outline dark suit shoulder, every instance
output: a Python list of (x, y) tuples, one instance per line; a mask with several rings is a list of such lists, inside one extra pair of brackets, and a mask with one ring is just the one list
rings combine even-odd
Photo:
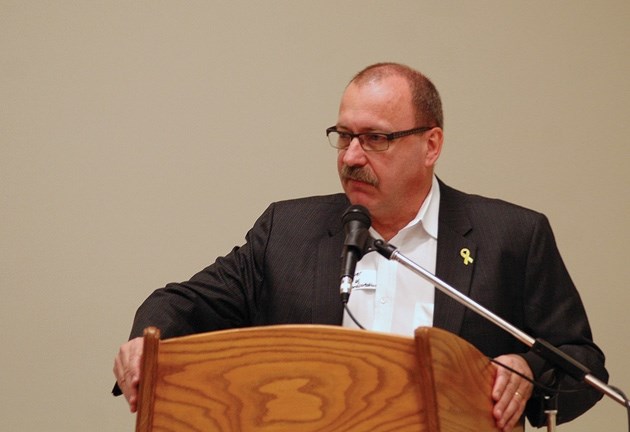
[(480, 195), (467, 193), (453, 188), (442, 183), (440, 183), (440, 188), (442, 199), (452, 203), (462, 204), (472, 208), (478, 207), (482, 208), (486, 208), (492, 211), (502, 211), (528, 214), (532, 217), (540, 217), (543, 213), (497, 198), (493, 198)]
[(275, 202), (271, 205), (288, 210), (322, 207), (339, 207), (345, 209), (349, 204), (347, 197), (342, 193), (335, 194), (323, 195), (289, 199)]
[(450, 223), (463, 224), (462, 219), (468, 219), (468, 223), (475, 225), (478, 223), (485, 224), (498, 224), (512, 227), (516, 224), (522, 224), (529, 225), (538, 223), (542, 220), (546, 221), (546, 216), (539, 212), (501, 199), (466, 193), (455, 189), (440, 182), (441, 208), (440, 217), (444, 216)]
[(342, 229), (341, 216), (350, 203), (344, 194), (337, 194), (307, 197), (273, 202), (257, 222), (267, 225), (270, 231), (278, 232), (285, 236), (303, 236), (309, 234), (314, 236), (330, 235)]

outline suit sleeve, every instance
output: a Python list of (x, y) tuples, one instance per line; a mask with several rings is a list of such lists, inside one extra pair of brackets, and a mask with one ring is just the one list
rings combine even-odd
[[(540, 215), (534, 228), (527, 258), (525, 290), (525, 331), (533, 336), (542, 338), (560, 349), (590, 369), (593, 375), (606, 382), (609, 376), (604, 366), (604, 356), (601, 350), (595, 345), (584, 307), (559, 253), (550, 225), (546, 217)], [(594, 405), (603, 396), (590, 387), (556, 371), (559, 375), (559, 388), (561, 392), (558, 399), (558, 423), (570, 421)], [(528, 404), (526, 412), (531, 424), (538, 427), (545, 424), (543, 400), (542, 395), (536, 393)], [(532, 352), (524, 354), (536, 378), (550, 376), (551, 366)]]

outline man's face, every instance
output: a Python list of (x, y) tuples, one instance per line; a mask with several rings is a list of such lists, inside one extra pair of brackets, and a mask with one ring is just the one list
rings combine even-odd
[[(342, 186), (351, 203), (364, 205), (370, 212), (373, 218), (382, 223), (393, 217), (414, 217), (431, 187), (433, 168), (441, 149), (442, 131), (437, 128), (421, 134), (412, 135), (391, 141), (388, 150), (381, 152), (365, 152), (355, 137), (347, 149), (339, 151), (337, 164)], [(406, 130), (422, 126), (434, 126), (417, 124), (415, 112), (412, 106), (410, 89), (405, 79), (397, 76), (390, 76), (377, 81), (371, 81), (361, 84), (351, 83), (344, 93), (340, 105), (337, 128), (354, 133), (373, 132), (388, 133)]]

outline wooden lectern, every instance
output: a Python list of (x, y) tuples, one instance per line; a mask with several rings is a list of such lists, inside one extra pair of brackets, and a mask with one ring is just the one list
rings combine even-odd
[(162, 431), (297, 432), (325, 431), (364, 432), (395, 431), (470, 432), (498, 431), (491, 414), (492, 400), (490, 395), (494, 377), (494, 365), (474, 347), (451, 333), (435, 328), (418, 328), (413, 338), (321, 325), (284, 325), (220, 331), (159, 341), (160, 331), (152, 326), (144, 331), (144, 350), (136, 432)]

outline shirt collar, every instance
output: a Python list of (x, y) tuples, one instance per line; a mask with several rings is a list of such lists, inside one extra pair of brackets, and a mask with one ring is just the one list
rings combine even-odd
[(439, 184), (435, 175), (432, 175), (432, 185), (430, 190), (416, 216), (403, 230), (407, 229), (420, 223), (424, 229), (432, 238), (437, 239), (438, 235), (438, 222), (440, 198), (440, 193)]

